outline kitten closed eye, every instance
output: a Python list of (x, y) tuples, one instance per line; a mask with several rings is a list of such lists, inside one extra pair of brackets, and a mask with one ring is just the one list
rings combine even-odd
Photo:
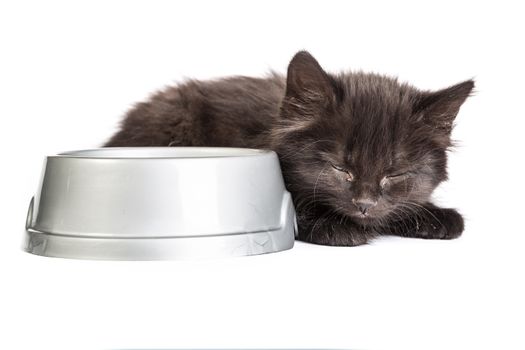
[(388, 183), (392, 182), (396, 182), (404, 180), (412, 173), (410, 171), (406, 171), (408, 172), (396, 173), (389, 175), (384, 176), (380, 183), (380, 185), (382, 188), (386, 186)]
[(408, 175), (410, 172), (406, 171), (408, 172), (398, 173), (394, 174), (385, 176), (386, 178), (393, 179), (400, 178)]
[(330, 163), (333, 168), (339, 171), (343, 172), (347, 172), (347, 170), (343, 167), (337, 165), (333, 163)]
[(346, 176), (346, 181), (350, 182), (354, 180), (354, 175), (347, 169), (343, 167), (336, 165), (332, 163), (330, 163), (332, 167), (338, 171), (346, 173), (347, 177)]

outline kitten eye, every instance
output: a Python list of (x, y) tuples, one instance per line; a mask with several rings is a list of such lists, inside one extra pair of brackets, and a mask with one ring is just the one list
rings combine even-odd
[(389, 181), (394, 181), (402, 179), (404, 177), (410, 173), (410, 171), (406, 171), (408, 172), (399, 173), (395, 173), (391, 175), (384, 176), (380, 183), (381, 188), (385, 187), (386, 185)]
[(347, 172), (348, 171), (344, 168), (340, 166), (336, 165), (332, 163), (330, 163), (333, 168), (339, 171), (343, 172)]
[(398, 178), (406, 175), (410, 172), (404, 172), (402, 173), (398, 173), (390, 175), (384, 176), (387, 178), (393, 179), (394, 178)]
[(345, 172), (347, 175), (346, 181), (350, 182), (354, 180), (354, 175), (347, 169), (340, 166), (336, 165), (332, 163), (330, 163), (333, 168), (341, 172)]

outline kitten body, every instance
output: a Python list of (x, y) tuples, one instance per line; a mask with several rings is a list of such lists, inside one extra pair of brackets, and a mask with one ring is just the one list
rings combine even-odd
[(271, 74), (268, 78), (233, 77), (212, 81), (190, 81), (174, 87), (169, 87), (153, 95), (150, 100), (138, 104), (131, 110), (123, 121), (121, 129), (105, 146), (109, 147), (128, 146), (200, 146), (227, 147), (270, 148), (269, 131), (277, 120), (286, 85), (285, 77), (277, 74)]
[(472, 91), (474, 82), (467, 81), (436, 92), (422, 91), (389, 77), (358, 72), (335, 75), (326, 73), (311, 55), (303, 51), (295, 55), (290, 63), (286, 77), (274, 73), (266, 78), (234, 77), (211, 81), (191, 81), (156, 93), (148, 101), (137, 104), (125, 117), (119, 131), (106, 143), (106, 147), (133, 146), (208, 146), (266, 148), (276, 151), (279, 157), (287, 189), (291, 192), (298, 216), (299, 240), (328, 245), (360, 245), (379, 235), (388, 234), (422, 238), (449, 239), (458, 237), (463, 232), (463, 219), (455, 210), (439, 208), (430, 202), (431, 193), (446, 177), (446, 151), (451, 144), (450, 133), (459, 108)]

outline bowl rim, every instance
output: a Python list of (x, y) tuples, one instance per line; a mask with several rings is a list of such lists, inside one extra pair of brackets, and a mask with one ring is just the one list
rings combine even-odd
[(219, 158), (238, 158), (260, 156), (275, 153), (269, 149), (242, 148), (238, 147), (211, 147), (189, 146), (183, 147), (106, 147), (68, 151), (49, 156), (47, 158), (52, 158), (95, 159), (158, 159), (196, 159)]

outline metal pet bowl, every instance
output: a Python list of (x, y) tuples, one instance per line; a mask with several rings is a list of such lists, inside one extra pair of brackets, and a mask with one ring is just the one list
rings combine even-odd
[(290, 194), (285, 188), (277, 156), (273, 151), (236, 148), (172, 147), (165, 148), (146, 147), (142, 148), (106, 148), (67, 152), (46, 158), (39, 188), (29, 207), (26, 228), (25, 251), (42, 256), (87, 259), (118, 260), (154, 260), (251, 255), (276, 252), (292, 248), (294, 243), (295, 213)]

